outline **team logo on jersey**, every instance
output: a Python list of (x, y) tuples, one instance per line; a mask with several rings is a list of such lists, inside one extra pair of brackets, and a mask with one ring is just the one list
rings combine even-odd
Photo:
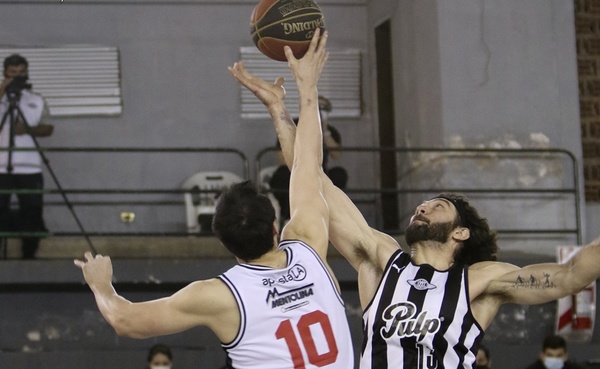
[(266, 300), (268, 305), (270, 302), (271, 308), (281, 307), (286, 311), (308, 304), (307, 298), (314, 295), (313, 288), (314, 284), (313, 283), (297, 288), (280, 292), (275, 288), (274, 288), (268, 292)]
[(295, 264), (295, 265), (288, 269), (286, 273), (283, 274), (276, 278), (264, 278), (262, 282), (264, 286), (268, 286), (270, 287), (274, 284), (284, 284), (293, 281), (301, 281), (305, 279), (307, 275), (307, 271), (303, 266), (299, 264)]
[(401, 273), (402, 270), (406, 268), (406, 266), (399, 267), (398, 265), (394, 264), (391, 265), (391, 267), (396, 269), (398, 273)]
[(429, 290), (437, 288), (435, 285), (429, 283), (427, 280), (420, 278), (421, 279), (413, 280), (409, 280), (406, 282), (415, 288), (415, 289), (420, 290)]
[(395, 335), (400, 338), (411, 337), (416, 337), (417, 342), (423, 341), (427, 334), (434, 334), (440, 329), (441, 321), (440, 317), (427, 318), (428, 312), (424, 311), (418, 312), (415, 304), (411, 302), (407, 301), (394, 304), (389, 306), (383, 311), (382, 318), (386, 324), (380, 331), (382, 338), (389, 339)]

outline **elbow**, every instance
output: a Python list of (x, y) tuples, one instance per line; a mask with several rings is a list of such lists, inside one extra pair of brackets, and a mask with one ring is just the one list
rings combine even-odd
[(125, 319), (116, 317), (111, 317), (113, 318), (107, 318), (108, 321), (115, 331), (117, 335), (124, 337), (135, 338), (133, 337), (134, 333), (132, 329), (130, 325), (128, 324), (127, 323)]
[(112, 325), (117, 335), (124, 337), (136, 339), (140, 339), (149, 338), (150, 336), (142, 333), (142, 332), (135, 330), (130, 327), (123, 325)]
[(135, 325), (131, 324), (131, 320), (127, 319), (123, 317), (113, 317), (112, 319), (108, 319), (109, 323), (113, 328), (118, 336), (137, 339), (141, 339), (151, 337), (146, 334), (141, 330), (135, 327)]

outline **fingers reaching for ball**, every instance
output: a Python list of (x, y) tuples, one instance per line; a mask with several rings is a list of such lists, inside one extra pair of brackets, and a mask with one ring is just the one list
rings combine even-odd
[(277, 77), (273, 83), (268, 83), (261, 78), (253, 75), (244, 68), (243, 62), (237, 62), (232, 67), (228, 67), (229, 71), (237, 81), (258, 97), (261, 102), (266, 106), (269, 107), (275, 104), (282, 103), (285, 96), (284, 81), (284, 77)]
[(291, 48), (285, 46), (285, 52), (288, 59), (288, 65), (297, 83), (300, 89), (301, 85), (306, 88), (315, 88), (323, 68), (328, 58), (328, 53), (325, 48), (327, 41), (327, 31), (321, 37), (320, 30), (317, 29), (314, 34), (309, 47), (306, 53), (301, 59), (297, 59), (292, 52)]

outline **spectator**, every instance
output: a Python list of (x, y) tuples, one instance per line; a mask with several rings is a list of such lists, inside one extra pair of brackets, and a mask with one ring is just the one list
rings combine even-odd
[(539, 355), (539, 359), (527, 367), (526, 369), (582, 369), (584, 367), (568, 360), (567, 347), (566, 339), (558, 335), (550, 335), (543, 341), (542, 350)]
[[(347, 187), (348, 176), (347, 172), (343, 167), (339, 166), (329, 167), (329, 159), (338, 160), (341, 156), (342, 152), (335, 149), (341, 148), (342, 140), (340, 132), (334, 127), (328, 124), (328, 115), (332, 109), (332, 105), (329, 99), (319, 95), (319, 112), (322, 124), (323, 134), (323, 167), (326, 174), (337, 187), (343, 190)], [(273, 174), (269, 182), (270, 187), (281, 208), (280, 223), (282, 227), (290, 217), (289, 208), (289, 192), (290, 172), (280, 151), (278, 154), (278, 162), (279, 166)], [(293, 122), (298, 125), (298, 120), (296, 117)], [(279, 140), (276, 145), (281, 150)]]
[(480, 343), (476, 358), (475, 369), (490, 369), (491, 367), (492, 362), (489, 348), (485, 346), (481, 344)]
[(171, 369), (172, 367), (173, 357), (171, 349), (167, 346), (163, 344), (156, 344), (149, 349), (147, 360), (147, 369)]
[[(12, 112), (6, 116), (0, 131), (0, 148), (36, 148), (34, 137), (43, 137), (50, 136), (53, 132), (53, 126), (42, 122), (46, 115), (46, 106), (44, 100), (41, 96), (30, 91), (31, 86), (24, 83), (28, 74), (28, 61), (20, 55), (14, 54), (4, 59), (4, 78), (0, 86), (0, 116), (4, 117), (8, 110)], [(36, 151), (14, 151), (10, 153), (4, 149), (0, 154), (0, 189), (29, 190), (43, 190), (42, 162), (40, 153)], [(46, 231), (43, 218), (43, 193), (25, 193), (17, 194), (19, 206), (18, 212), (13, 216), (10, 207), (11, 193), (2, 193), (0, 197), (0, 231), (9, 232), (42, 232)], [(22, 242), (22, 259), (33, 259), (39, 246), (40, 237), (25, 236), (21, 238)], [(20, 109), (10, 109), (16, 107)]]

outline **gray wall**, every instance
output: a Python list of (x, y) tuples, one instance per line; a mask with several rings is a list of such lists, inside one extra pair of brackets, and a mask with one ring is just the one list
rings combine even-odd
[[(72, 146), (85, 147), (129, 146), (164, 147), (233, 147), (244, 153), (251, 164), (259, 150), (274, 145), (276, 137), (270, 120), (244, 120), (240, 118), (240, 88), (226, 69), (240, 58), (240, 46), (251, 46), (249, 19), (256, 1), (135, 1), (44, 1), (0, 2), (0, 44), (26, 46), (76, 44), (92, 44), (116, 46), (120, 49), (123, 104), (123, 115), (116, 117), (91, 117), (52, 119), (56, 127), (53, 137), (40, 140), (42, 147)], [(149, 155), (141, 156), (64, 155), (49, 153), (50, 162), (63, 188), (178, 188), (189, 175), (201, 170), (230, 170), (243, 175), (239, 162), (232, 156)], [(366, 11), (364, 2), (333, 1), (322, 1), (327, 27), (334, 36), (329, 44), (331, 49), (352, 48), (367, 51)], [(331, 122), (341, 131), (346, 146), (374, 146), (372, 130), (368, 116), (358, 119)], [(138, 211), (139, 221), (148, 218), (155, 222), (150, 228), (162, 228), (168, 231), (181, 231), (174, 226), (184, 224), (182, 209), (167, 209), (164, 219)], [(78, 212), (85, 224), (99, 231), (115, 226), (115, 212), (95, 214), (98, 209), (80, 208)], [(64, 208), (48, 210), (49, 228), (56, 230), (73, 229), (71, 218)], [(352, 174), (358, 172), (361, 163), (350, 158), (343, 163)], [(354, 176), (351, 181), (367, 181), (375, 176)], [(47, 187), (55, 187), (48, 176)]]

